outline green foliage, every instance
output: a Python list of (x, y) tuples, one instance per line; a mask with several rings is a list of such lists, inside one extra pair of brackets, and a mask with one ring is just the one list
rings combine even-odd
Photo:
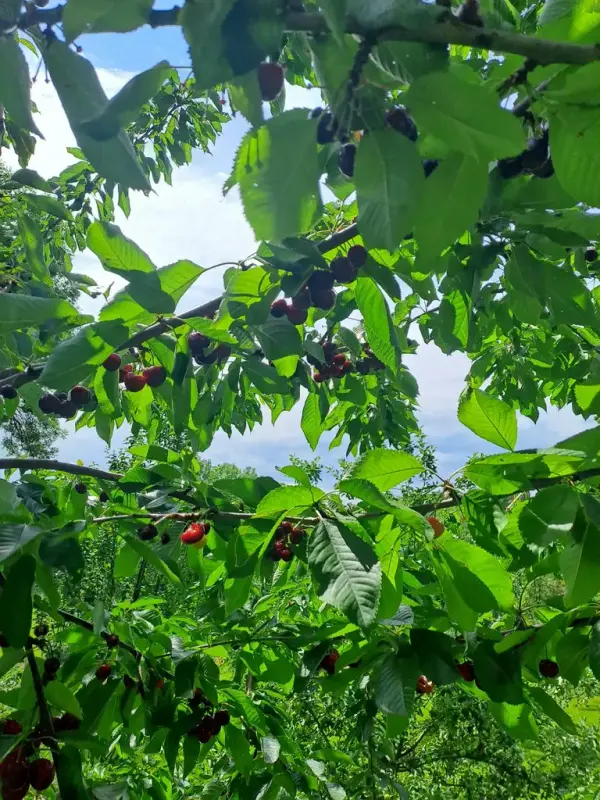
[[(110, 799), (344, 797), (589, 797), (597, 793), (600, 553), (600, 427), (539, 450), (517, 450), (517, 414), (536, 420), (549, 401), (597, 424), (599, 406), (598, 217), (598, 70), (593, 15), (555, 4), (481, 8), (487, 30), (434, 4), (333, 0), (299, 9), (280, 0), (187, 1), (181, 10), (155, 9), (149, 0), (69, 0), (61, 7), (7, 4), (0, 32), (0, 137), (19, 159), (20, 170), (0, 173), (0, 418), (9, 459), (0, 460), (0, 608), (2, 705), (54, 762), (60, 797)], [(114, 224), (115, 204), (128, 215), (131, 191), (146, 191), (213, 144), (229, 117), (223, 105), (249, 121), (225, 188), (238, 187), (247, 220), (259, 242), (255, 254), (224, 271), (222, 296), (183, 311), (186, 293), (212, 267), (184, 259), (159, 268)], [(465, 428), (505, 452), (471, 458), (455, 478), (442, 478), (417, 421), (418, 387), (407, 366), (421, 340), (467, 356), (472, 364), (456, 415)], [(109, 101), (92, 64), (72, 45), (82, 33), (129, 32), (146, 24), (179, 26), (189, 45), (193, 74), (184, 78), (166, 60), (135, 76)], [(294, 410), (313, 451), (326, 433), (347, 457), (333, 470), (293, 457), (276, 478), (199, 458), (220, 431), (243, 433)], [(27, 166), (47, 119), (33, 120), (25, 46), (42, 56), (77, 142), (73, 163), (57, 176), (39, 175)], [(126, 451), (110, 455), (111, 470), (34, 460), (52, 455), (60, 417), (106, 442), (123, 425), (131, 429)], [(105, 302), (96, 319), (78, 312), (79, 292), (100, 295), (94, 281), (71, 270), (74, 255), (87, 248), (127, 284)], [(290, 84), (320, 87), (327, 110), (286, 109), (281, 65)], [(29, 759), (18, 737), (3, 731), (2, 758)]]

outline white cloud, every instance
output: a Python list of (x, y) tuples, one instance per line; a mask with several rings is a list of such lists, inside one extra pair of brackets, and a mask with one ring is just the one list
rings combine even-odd
[[(120, 215), (118, 221), (124, 232), (140, 245), (159, 267), (185, 257), (205, 267), (224, 261), (236, 261), (250, 255), (256, 247), (252, 232), (244, 218), (239, 198), (233, 191), (224, 199), (221, 187), (237, 142), (232, 136), (241, 137), (244, 127), (239, 121), (225, 127), (225, 134), (219, 139), (213, 156), (198, 154), (191, 167), (174, 170), (172, 187), (162, 182), (148, 198), (137, 192), (132, 196), (132, 211), (129, 220)], [(447, 474), (458, 467), (475, 451), (491, 452), (495, 449), (476, 437), (458, 422), (456, 412), (459, 395), (469, 368), (469, 360), (462, 353), (446, 357), (434, 344), (420, 346), (417, 356), (406, 356), (406, 361), (420, 385), (419, 418), (431, 443), (437, 447), (440, 470)], [(231, 461), (243, 466), (254, 466), (258, 472), (275, 474), (275, 467), (285, 464), (290, 451), (306, 459), (313, 456), (300, 429), (301, 404), (279, 418), (274, 427), (268, 422), (243, 436), (235, 432), (229, 440), (222, 431), (204, 456), (216, 461)], [(34, 87), (34, 98), (41, 112), (40, 126), (47, 139), (39, 143), (31, 165), (45, 177), (53, 176), (74, 160), (65, 148), (76, 144), (52, 87), (39, 80)], [(569, 411), (551, 409), (536, 426), (524, 419), (520, 420), (519, 446), (548, 446), (586, 426)], [(61, 457), (105, 464), (104, 445), (92, 430), (75, 433), (59, 445)], [(196, 306), (220, 293), (222, 286), (222, 270), (214, 270), (202, 276), (180, 305), (182, 309)], [(76, 257), (75, 269), (91, 276), (106, 288), (116, 277), (102, 270), (94, 255), (87, 253)], [(288, 94), (288, 103), (312, 108), (320, 102), (319, 91), (305, 92), (294, 87)], [(123, 73), (99, 68), (100, 78), (110, 96), (131, 76)], [(326, 435), (316, 451), (327, 464), (344, 455), (344, 447), (329, 454), (328, 447), (332, 435)], [(85, 311), (98, 311), (101, 301), (93, 302), (84, 297), (81, 304)], [(114, 445), (121, 444), (126, 432), (124, 427), (116, 436)]]

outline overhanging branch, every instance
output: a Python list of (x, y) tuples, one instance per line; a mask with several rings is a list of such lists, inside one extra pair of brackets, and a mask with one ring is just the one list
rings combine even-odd
[[(374, 26), (365, 27), (351, 17), (346, 20), (346, 32), (359, 35), (375, 34), (378, 40), (405, 41), (439, 44), (463, 45), (476, 49), (523, 56), (540, 64), (566, 64), (583, 65), (600, 59), (600, 49), (598, 45), (554, 41), (492, 28), (479, 28), (462, 22), (452, 15), (434, 17), (433, 8), (431, 23), (412, 27), (400, 24), (391, 25), (378, 29)], [(284, 21), (284, 27), (287, 31), (314, 34), (327, 34), (330, 29), (324, 16), (319, 12), (304, 13), (300, 12), (290, 12)], [(30, 8), (19, 19), (18, 25), (23, 31), (43, 24), (54, 25), (62, 21), (63, 5), (48, 9)], [(154, 28), (179, 25), (180, 6), (175, 6), (170, 9), (152, 10), (147, 17), (147, 24)]]

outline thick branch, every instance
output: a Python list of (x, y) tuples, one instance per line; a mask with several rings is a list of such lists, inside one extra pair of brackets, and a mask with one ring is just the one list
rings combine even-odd
[[(594, 44), (582, 44), (552, 41), (498, 29), (480, 28), (461, 22), (450, 14), (446, 16), (438, 15), (437, 20), (432, 7), (431, 22), (412, 27), (400, 24), (391, 25), (380, 29), (373, 27), (366, 28), (351, 18), (346, 19), (346, 32), (360, 35), (375, 35), (379, 41), (389, 40), (461, 45), (476, 49), (515, 54), (542, 64), (587, 64), (600, 59), (600, 47)], [(286, 31), (314, 34), (325, 34), (329, 32), (329, 27), (324, 16), (319, 12), (310, 13), (290, 12), (284, 21)], [(30, 9), (19, 18), (19, 27), (25, 30), (41, 24), (54, 25), (61, 21), (64, 5), (48, 9)], [(153, 27), (173, 26), (179, 24), (179, 6), (168, 9), (150, 11), (146, 23)]]
[(8, 469), (13, 468), (21, 470), (44, 470), (62, 472), (77, 475), (93, 477), (101, 480), (114, 481), (118, 481), (122, 477), (120, 474), (105, 471), (96, 468), (49, 459), (21, 458), (2, 458), (0, 461), (0, 469)]

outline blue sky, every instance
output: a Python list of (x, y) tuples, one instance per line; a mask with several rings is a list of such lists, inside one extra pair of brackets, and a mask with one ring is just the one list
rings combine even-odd
[[(138, 192), (133, 199), (131, 217), (116, 220), (125, 232), (145, 250), (159, 267), (185, 257), (203, 266), (244, 258), (256, 250), (253, 234), (244, 218), (238, 196), (233, 191), (223, 199), (221, 188), (231, 168), (233, 155), (248, 125), (240, 116), (226, 126), (212, 154), (196, 153), (192, 166), (175, 171), (172, 188), (163, 183), (148, 198)], [(440, 474), (447, 476), (456, 469), (475, 451), (496, 451), (459, 424), (456, 415), (457, 403), (470, 364), (464, 355), (444, 356), (435, 345), (420, 346), (418, 353), (405, 359), (420, 385), (420, 418), (430, 442), (436, 447)], [(85, 36), (80, 40), (85, 56), (94, 63), (108, 95), (116, 92), (132, 73), (148, 68), (165, 58), (178, 67), (190, 64), (185, 43), (178, 29), (156, 29), (144, 28), (132, 33)], [(300, 430), (301, 405), (281, 416), (275, 427), (267, 423), (243, 438), (236, 432), (230, 440), (221, 432), (204, 456), (216, 462), (227, 461), (256, 468), (259, 474), (276, 474), (276, 467), (287, 463), (290, 452), (307, 459), (313, 455)], [(49, 178), (73, 161), (65, 148), (75, 143), (51, 85), (38, 81), (34, 88), (34, 98), (42, 113), (39, 124), (47, 140), (40, 142), (31, 166)], [(585, 427), (583, 420), (566, 411), (549, 410), (536, 425), (520, 419), (519, 447), (549, 446)], [(105, 445), (92, 430), (74, 432), (71, 424), (68, 438), (60, 443), (60, 459), (105, 465), (106, 459)], [(181, 303), (181, 310), (193, 307), (221, 293), (223, 272), (215, 270), (203, 275)], [(104, 273), (94, 255), (88, 252), (77, 257), (75, 271), (89, 273), (104, 289), (114, 281), (114, 275)], [(287, 93), (287, 104), (313, 107), (319, 104), (318, 91), (308, 92), (295, 88)], [(328, 451), (330, 436), (324, 437), (315, 454), (331, 465), (345, 455), (345, 448)], [(81, 304), (84, 311), (97, 312), (101, 305), (84, 297)], [(113, 446), (119, 447), (127, 431), (123, 429), (114, 437)], [(157, 0), (155, 8), (168, 8), (173, 4), (168, 0)]]

